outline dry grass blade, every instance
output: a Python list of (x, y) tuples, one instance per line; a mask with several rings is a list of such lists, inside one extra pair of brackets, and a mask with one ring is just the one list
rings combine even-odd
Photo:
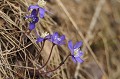
[(8, 22), (12, 24), (18, 28), (15, 22), (14, 22), (10, 19), (8, 15), (7, 15), (1, 11), (0, 10), (0, 14), (3, 19)]

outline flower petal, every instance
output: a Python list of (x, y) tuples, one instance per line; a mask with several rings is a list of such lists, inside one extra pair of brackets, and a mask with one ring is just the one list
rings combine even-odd
[(80, 57), (76, 57), (74, 58), (78, 61), (77, 62), (81, 63), (84, 62)]
[(52, 42), (52, 36), (49, 40), (48, 38), (48, 41)]
[(52, 35), (51, 34), (50, 39), (47, 39), (51, 42), (53, 42), (53, 40), (54, 40)]
[(65, 35), (63, 35), (60, 37), (61, 41), (64, 41), (65, 39)]
[(74, 55), (74, 53), (73, 44), (71, 40), (69, 41), (68, 42), (68, 47), (70, 50), (72, 55)]
[(63, 34), (61, 37), (55, 40), (59, 45), (61, 45), (65, 44), (65, 40), (64, 42), (65, 38), (65, 36)]
[(37, 43), (41, 42), (45, 39), (40, 37), (38, 38), (37, 39), (36, 43)]
[(28, 11), (32, 9), (38, 9), (40, 7), (37, 5), (30, 5), (28, 9)]
[(58, 32), (56, 32), (52, 35), (53, 39), (57, 39), (59, 35), (58, 36)]
[(29, 23), (29, 30), (33, 30), (35, 27), (35, 23)]
[(59, 45), (60, 43), (60, 41), (56, 39), (55, 40), (54, 37), (52, 42), (55, 44)]
[(37, 17), (37, 10), (35, 9), (33, 9), (31, 13), (31, 16), (36, 17)]
[(74, 49), (79, 48), (82, 46), (82, 41), (77, 42), (74, 46)]
[(62, 41), (57, 44), (61, 45), (64, 45), (65, 43), (66, 42)]
[(77, 61), (73, 55), (72, 58), (72, 59), (75, 64)]
[(84, 53), (81, 51), (79, 51), (79, 57), (81, 57)]
[(40, 18), (44, 18), (45, 14), (45, 9), (40, 7), (39, 10), (39, 14)]

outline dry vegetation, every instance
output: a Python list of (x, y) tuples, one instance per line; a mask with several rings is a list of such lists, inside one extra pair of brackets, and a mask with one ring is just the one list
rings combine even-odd
[(60, 62), (66, 57), (69, 52), (67, 45), (61, 47), (57, 46), (54, 48), (52, 56), (49, 63), (48, 64), (44, 69), (40, 70), (39, 69), (44, 62), (48, 57), (51, 46), (52, 46), (50, 42), (46, 42), (43, 51), (42, 50), (41, 55), (38, 60), (34, 60), (35, 56), (37, 56), (41, 48), (41, 44), (36, 44), (36, 34), (34, 30), (29, 34), (25, 34), (28, 28), (28, 23), (24, 18), (25, 14), (26, 15), (30, 13), (27, 11), (28, 6), (32, 4), (36, 4), (38, 0), (0, 0), (0, 79), (74, 79), (72, 78), (79, 79), (120, 79), (120, 1), (118, 0), (46, 0), (48, 1), (46, 7), (51, 13), (46, 13), (45, 18), (40, 20), (36, 27), (37, 32), (40, 34), (45, 31), (52, 33), (56, 31), (62, 34), (66, 35), (67, 42), (70, 38), (71, 39), (75, 42), (81, 40), (84, 42), (82, 49), (84, 52), (84, 63), (80, 64), (74, 64), (69, 58), (67, 61), (61, 68), (56, 71), (55, 72), (44, 75), (40, 74), (39, 72), (50, 70), (54, 68), (59, 65)]

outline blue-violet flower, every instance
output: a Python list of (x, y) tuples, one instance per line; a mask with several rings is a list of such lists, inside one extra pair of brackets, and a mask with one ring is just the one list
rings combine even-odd
[(44, 18), (46, 10), (43, 8), (45, 6), (46, 2), (43, 0), (39, 0), (37, 5), (30, 5), (28, 9), (28, 11), (32, 9), (35, 10), (33, 9), (38, 9), (40, 18)]
[(27, 21), (28, 19), (29, 23), (29, 30), (33, 30), (35, 28), (35, 24), (38, 22), (39, 18), (37, 16), (37, 11), (34, 9), (31, 13), (30, 15), (25, 17)]
[(52, 36), (51, 34), (51, 37), (50, 41), (57, 45), (61, 45), (65, 44), (65, 35), (62, 35), (60, 38), (58, 32), (55, 32), (55, 34), (54, 32)]
[(84, 61), (80, 58), (83, 54), (83, 53), (80, 49), (81, 45), (82, 47), (82, 42), (81, 41), (77, 42), (74, 46), (71, 40), (68, 42), (68, 48), (70, 49), (72, 57), (72, 60), (76, 63), (77, 62), (82, 63)]

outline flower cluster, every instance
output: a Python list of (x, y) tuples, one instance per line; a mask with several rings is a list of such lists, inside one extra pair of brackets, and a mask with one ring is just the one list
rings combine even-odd
[[(29, 30), (33, 30), (35, 28), (35, 24), (38, 22), (39, 18), (40, 16), (40, 18), (44, 18), (46, 10), (45, 11), (44, 7), (46, 3), (44, 0), (39, 0), (37, 5), (30, 5), (28, 9), (28, 11), (32, 10), (31, 14), (28, 16), (26, 16), (26, 20), (27, 18), (29, 22)], [(54, 44), (55, 45), (64, 45), (65, 43), (65, 35), (59, 36), (58, 32), (53, 33), (52, 35), (46, 32), (44, 33), (42, 33), (41, 36), (38, 37), (36, 43), (42, 42), (46, 40), (48, 40)], [(68, 42), (68, 48), (69, 48), (71, 53), (72, 59), (74, 62), (78, 62), (82, 63), (84, 61), (79, 57), (83, 56), (83, 53), (80, 49), (81, 45), (82, 47), (82, 42), (81, 41), (76, 43), (74, 46), (71, 40)], [(39, 16), (38, 18), (38, 14), (39, 12)]]
[[(28, 9), (28, 11), (32, 10), (30, 15), (28, 16), (26, 16), (26, 18), (29, 22), (29, 30), (31, 30), (35, 29), (35, 25), (38, 21), (40, 17), (41, 19), (44, 18), (46, 10), (45, 11), (44, 7), (46, 3), (44, 0), (39, 0), (37, 5), (30, 5)], [(65, 35), (61, 35), (61, 37), (58, 32), (54, 32), (53, 34), (50, 34), (46, 32), (44, 33), (42, 33), (41, 36), (37, 37), (36, 41), (37, 45), (39, 43), (45, 42), (47, 40), (51, 42), (52, 43), (53, 43), (52, 49), (51, 49), (49, 57), (47, 61), (40, 69), (43, 69), (41, 68), (45, 67), (49, 60), (51, 56), (51, 55), (54, 45), (56, 45), (60, 46), (66, 44), (65, 41)], [(81, 48), (82, 44), (82, 43), (81, 41), (77, 42), (74, 46), (71, 40), (69, 41), (68, 42), (68, 47), (71, 53), (67, 56), (65, 60), (59, 65), (61, 65), (65, 62), (68, 57), (71, 56), (72, 60), (76, 63), (77, 62), (82, 63), (83, 61), (83, 59), (81, 58), (83, 55), (83, 53), (80, 48)], [(39, 18), (38, 16), (39, 13)], [(42, 49), (41, 50), (42, 52)]]
[[(40, 38), (39, 36), (37, 39), (37, 43), (42, 42), (46, 40), (48, 40), (54, 44), (55, 45), (64, 45), (65, 43), (65, 35), (63, 35), (59, 37), (59, 36), (58, 32), (56, 32), (51, 35), (48, 33), (46, 32), (42, 34)], [(79, 57), (83, 56), (83, 53), (80, 49), (80, 48), (82, 45), (82, 41), (77, 42), (74, 46), (71, 40), (69, 41), (68, 42), (68, 47), (71, 53), (72, 60), (76, 63), (77, 62), (81, 63), (84, 61)]]

